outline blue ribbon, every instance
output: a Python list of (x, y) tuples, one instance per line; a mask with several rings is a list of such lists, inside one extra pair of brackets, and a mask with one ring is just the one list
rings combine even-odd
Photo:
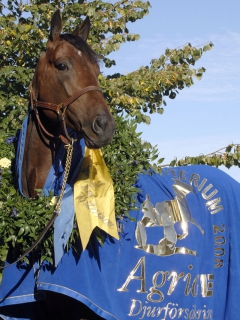
[(22, 125), (22, 128), (19, 133), (17, 151), (16, 153), (15, 166), (16, 177), (17, 181), (19, 190), (22, 196), (27, 197), (23, 194), (22, 185), (22, 164), (23, 160), (25, 143), (26, 138), (27, 126), (28, 124), (29, 114), (25, 119)]
[[(83, 158), (85, 146), (84, 140), (82, 139), (74, 143), (74, 147), (72, 161), (68, 181), (66, 185), (61, 207), (61, 211), (54, 223), (54, 254), (55, 266), (57, 266), (64, 253), (66, 245), (72, 232), (75, 212), (74, 208), (73, 193), (73, 187), (78, 175)], [(61, 189), (64, 173), (64, 169), (62, 164), (66, 151), (63, 145), (62, 145), (50, 170), (44, 186), (43, 191), (46, 196), (49, 196), (52, 191), (54, 196), (59, 196)], [(28, 120), (28, 115), (23, 123), (19, 136), (16, 158), (16, 172), (19, 190), (22, 195), (26, 197), (23, 193), (22, 186), (22, 167)]]
[[(66, 186), (61, 206), (61, 210), (59, 214), (54, 223), (54, 258), (55, 266), (57, 266), (61, 259), (64, 253), (66, 245), (72, 232), (75, 212), (74, 208), (73, 193), (73, 187), (78, 175), (81, 165), (83, 158), (83, 154), (85, 146), (84, 140), (82, 139), (74, 144), (73, 158), (72, 159), (71, 168), (69, 175), (69, 183), (66, 184)], [(45, 194), (49, 194), (50, 191), (54, 190), (54, 195), (57, 196), (60, 194), (61, 188), (64, 172), (62, 165), (62, 160), (65, 154), (65, 148), (62, 146), (58, 154), (55, 162), (50, 171), (43, 190), (44, 190)]]

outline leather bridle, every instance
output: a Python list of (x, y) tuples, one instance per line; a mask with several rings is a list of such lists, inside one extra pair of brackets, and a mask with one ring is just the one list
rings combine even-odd
[[(98, 91), (103, 92), (100, 88), (96, 86), (89, 86), (76, 92), (68, 99), (64, 103), (58, 104), (51, 103), (34, 99), (34, 95), (32, 87), (32, 83), (29, 88), (30, 92), (30, 98), (31, 110), (35, 111), (36, 117), (38, 124), (41, 128), (45, 134), (52, 138), (59, 138), (66, 146), (64, 147), (68, 147), (73, 143), (74, 139), (69, 136), (66, 128), (65, 117), (65, 113), (69, 105), (73, 102), (78, 98), (84, 94), (91, 91)], [(59, 122), (63, 123), (65, 136), (61, 135), (55, 136), (48, 132), (44, 127), (39, 117), (38, 108), (40, 108), (55, 111), (60, 117)], [(45, 227), (41, 233), (28, 250), (25, 252), (14, 262), (4, 266), (0, 266), (0, 269), (4, 269), (9, 267), (13, 265), (18, 262), (29, 254), (39, 243), (43, 238), (46, 233), (53, 224), (60, 212), (60, 208), (62, 199), (58, 202), (56, 206), (51, 219)], [(64, 174), (64, 179), (66, 184), (69, 171), (69, 167), (67, 171)], [(61, 192), (63, 197), (65, 186), (63, 183)]]
[[(34, 97), (34, 92), (31, 84), (29, 88), (30, 94), (30, 105), (31, 109), (35, 112), (37, 122), (39, 126), (44, 133), (51, 138), (59, 139), (65, 144), (69, 144), (69, 142), (73, 140), (72, 139), (69, 135), (67, 129), (65, 119), (65, 115), (66, 111), (70, 104), (80, 97), (84, 94), (91, 91), (97, 91), (102, 92), (101, 88), (97, 86), (89, 86), (80, 90), (76, 91), (73, 95), (64, 102), (59, 104), (56, 104), (38, 100)], [(62, 130), (64, 135), (60, 134), (59, 136), (55, 136), (48, 132), (43, 125), (40, 119), (38, 109), (45, 109), (50, 110), (57, 113), (58, 115), (59, 120), (57, 121), (61, 122)]]

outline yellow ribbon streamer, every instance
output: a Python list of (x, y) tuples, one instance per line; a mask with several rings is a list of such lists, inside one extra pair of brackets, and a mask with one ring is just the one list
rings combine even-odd
[(77, 221), (83, 249), (85, 250), (92, 232), (96, 226), (98, 227), (113, 237), (119, 239), (116, 223), (115, 212), (115, 205), (113, 183), (101, 153), (100, 149), (88, 149), (86, 146), (83, 163), (77, 180), (74, 186), (74, 204)]

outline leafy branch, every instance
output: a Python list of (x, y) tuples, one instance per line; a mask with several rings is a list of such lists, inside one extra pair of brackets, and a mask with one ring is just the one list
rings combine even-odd
[(173, 100), (179, 92), (179, 91), (194, 84), (193, 77), (200, 80), (203, 74), (206, 70), (202, 67), (197, 70), (191, 67), (197, 60), (201, 58), (202, 54), (212, 48), (213, 45), (210, 41), (201, 48), (192, 47), (190, 43), (177, 49), (166, 49), (165, 54), (161, 55), (158, 59), (154, 59), (150, 62), (150, 66), (146, 66), (139, 69), (126, 75), (116, 74), (106, 77), (101, 76), (99, 79), (101, 87), (102, 87), (106, 98), (113, 111), (120, 114), (123, 110), (132, 117), (139, 123), (141, 122), (150, 123), (150, 117), (144, 113), (157, 113), (162, 114), (164, 110), (162, 105), (166, 106), (165, 96)]
[(233, 167), (231, 166), (236, 166), (240, 168), (240, 144), (231, 144), (227, 146), (205, 155), (200, 155), (195, 157), (191, 157), (187, 156), (179, 160), (176, 158), (170, 162), (170, 164), (161, 165), (161, 168), (169, 166), (183, 166), (190, 165), (203, 164), (218, 167), (222, 165), (223, 165), (228, 168)]

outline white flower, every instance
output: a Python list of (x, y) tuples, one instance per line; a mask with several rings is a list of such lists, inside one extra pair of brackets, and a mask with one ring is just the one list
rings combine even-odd
[(10, 160), (6, 158), (2, 158), (1, 160), (0, 158), (0, 167), (3, 168), (9, 168), (11, 165), (11, 161)]

